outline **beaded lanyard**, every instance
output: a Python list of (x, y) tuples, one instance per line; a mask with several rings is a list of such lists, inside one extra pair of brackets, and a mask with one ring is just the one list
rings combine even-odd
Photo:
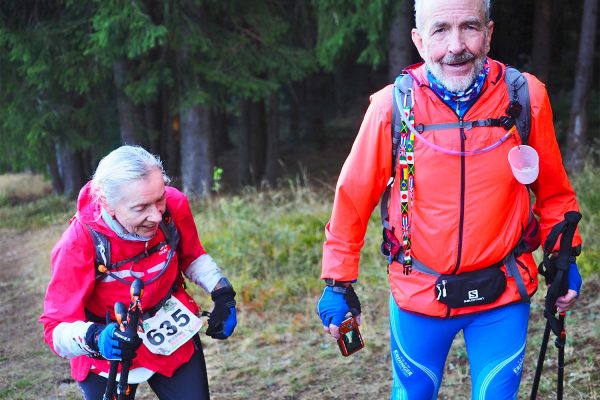
[[(407, 128), (409, 127), (401, 120), (401, 127), (400, 131), (401, 135), (399, 146), (399, 157), (398, 161), (400, 169), (400, 190), (402, 239), (404, 252), (403, 262), (404, 268), (403, 272), (406, 276), (411, 273), (412, 269), (410, 230), (410, 219), (409, 204), (413, 202), (414, 198), (414, 134)], [(402, 111), (407, 118), (410, 124), (414, 126), (414, 113), (412, 112), (411, 105), (406, 104), (406, 98)]]

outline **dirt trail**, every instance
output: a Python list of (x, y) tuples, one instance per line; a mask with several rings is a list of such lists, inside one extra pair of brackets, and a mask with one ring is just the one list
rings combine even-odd
[(28, 231), (20, 231), (13, 229), (0, 229), (0, 327), (0, 389), (0, 398), (29, 398), (34, 393), (43, 398), (53, 399), (62, 397), (67, 386), (75, 386), (69, 384), (68, 362), (59, 360), (44, 343), (42, 327), (38, 320), (42, 310), (43, 298), (49, 275), (49, 253), (64, 227), (61, 224)]

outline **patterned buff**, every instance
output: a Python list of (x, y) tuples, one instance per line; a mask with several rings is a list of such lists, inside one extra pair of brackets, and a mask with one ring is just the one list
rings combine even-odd
[(441, 82), (436, 78), (433, 75), (427, 67), (427, 74), (430, 85), (434, 92), (440, 96), (448, 106), (454, 110), (458, 116), (462, 118), (475, 101), (476, 98), (479, 94), (489, 71), (489, 65), (486, 59), (486, 62), (483, 68), (474, 82), (467, 90), (458, 92), (452, 92), (445, 88)]

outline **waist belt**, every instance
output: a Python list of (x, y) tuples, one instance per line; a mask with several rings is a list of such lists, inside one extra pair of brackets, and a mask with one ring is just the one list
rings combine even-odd
[[(512, 251), (499, 262), (483, 268), (482, 269), (505, 265), (506, 267), (507, 275), (514, 278), (518, 290), (522, 301), (528, 303), (530, 302), (530, 298), (527, 292), (525, 284), (521, 275), (518, 269), (517, 263), (514, 251)], [(412, 262), (412, 268), (419, 272), (438, 277), (442, 275), (440, 273), (413, 257)]]

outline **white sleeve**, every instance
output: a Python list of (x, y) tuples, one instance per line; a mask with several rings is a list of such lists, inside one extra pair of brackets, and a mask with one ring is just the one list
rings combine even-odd
[(205, 253), (192, 262), (185, 272), (186, 277), (190, 279), (193, 282), (204, 288), (207, 293), (211, 293), (223, 275), (216, 263), (209, 254)]
[(97, 355), (86, 343), (85, 338), (88, 328), (94, 323), (90, 322), (77, 321), (72, 323), (63, 322), (56, 326), (53, 331), (53, 341), (54, 351), (61, 357), (69, 359), (73, 357), (84, 355), (89, 356)]

